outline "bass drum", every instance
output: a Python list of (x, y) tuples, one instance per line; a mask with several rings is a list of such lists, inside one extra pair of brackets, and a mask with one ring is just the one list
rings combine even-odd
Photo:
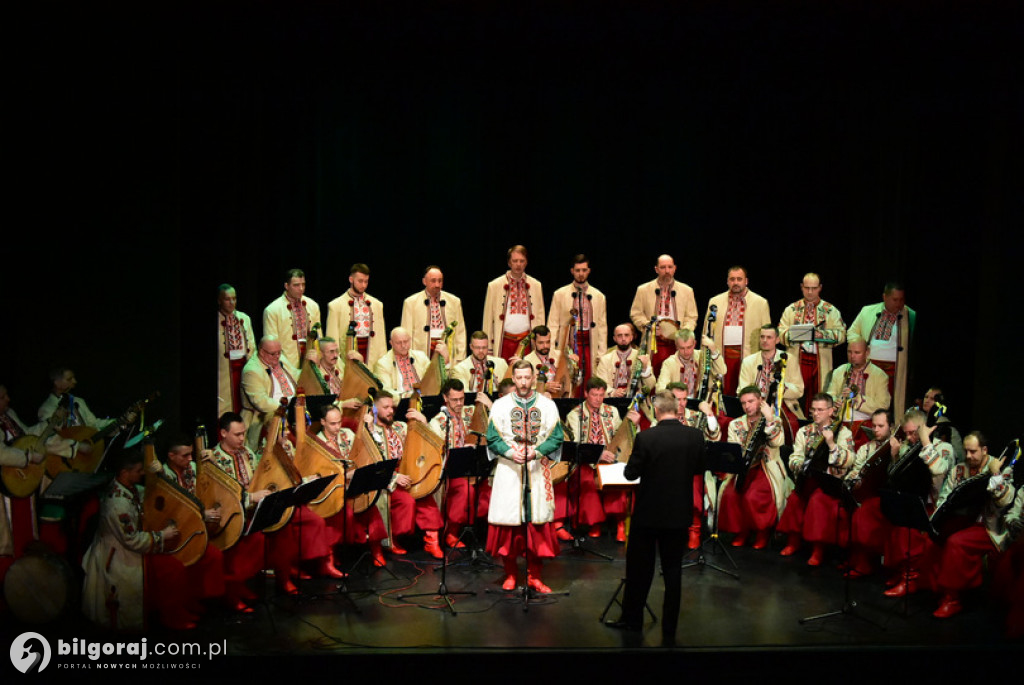
[(47, 624), (66, 616), (77, 599), (77, 584), (70, 565), (43, 543), (36, 542), (28, 546), (25, 555), (15, 561), (8, 570), (3, 585), (5, 602), (14, 616), (27, 624)]

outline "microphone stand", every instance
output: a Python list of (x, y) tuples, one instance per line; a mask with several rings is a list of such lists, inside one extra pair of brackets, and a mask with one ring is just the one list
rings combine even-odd
[[(423, 593), (404, 595), (398, 595), (399, 600), (418, 597), (440, 597), (444, 601), (447, 608), (452, 616), (457, 616), (451, 597), (455, 595), (461, 595), (476, 596), (476, 591), (465, 591), (449, 592), (446, 583), (448, 560), (448, 554), (442, 554), (441, 577), (437, 593)], [(445, 506), (447, 501), (448, 481), (445, 472), (447, 465), (450, 442), (451, 422), (457, 419), (451, 415), (446, 406), (442, 406), (442, 410), (449, 419), (446, 424), (445, 441), (445, 450), (442, 469), (443, 488), (442, 495), (442, 512), (446, 510)]]

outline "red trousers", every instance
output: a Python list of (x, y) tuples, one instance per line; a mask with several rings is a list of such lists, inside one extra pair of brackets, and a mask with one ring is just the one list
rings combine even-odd
[(744, 534), (751, 530), (767, 530), (774, 526), (778, 517), (771, 484), (762, 466), (756, 466), (748, 473), (744, 489), (740, 492), (736, 491), (734, 478), (730, 479), (722, 490), (719, 502), (719, 529), (723, 531)]

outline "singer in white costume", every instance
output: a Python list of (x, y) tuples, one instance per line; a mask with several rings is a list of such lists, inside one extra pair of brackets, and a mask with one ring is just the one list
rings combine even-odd
[[(564, 435), (555, 402), (533, 391), (534, 369), (527, 361), (514, 363), (512, 377), (516, 391), (494, 401), (487, 433), (489, 455), (495, 466), (492, 495), (488, 514), (489, 530), (487, 548), (489, 555), (502, 557), (505, 570), (504, 590), (514, 590), (517, 583), (517, 558), (524, 554), (527, 558), (527, 586), (536, 592), (547, 593), (551, 591), (541, 580), (542, 558), (554, 557), (560, 548), (552, 525), (555, 503), (550, 474), (551, 463), (559, 460)], [(528, 473), (525, 488), (522, 475)]]

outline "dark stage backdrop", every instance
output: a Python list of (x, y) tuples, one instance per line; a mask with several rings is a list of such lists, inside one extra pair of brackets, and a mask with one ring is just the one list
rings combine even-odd
[(549, 5), (532, 9), (450, 3), (415, 7), (264, 3), (123, 7), (101, 4), (59, 16), (21, 7), (11, 25), (24, 50), (12, 70), (7, 147), (12, 179), (5, 242), (3, 373), (17, 411), (30, 417), (47, 392), (49, 366), (63, 362), (77, 369), (80, 394), (105, 415), (156, 389), (163, 393), (148, 415), (188, 431), (197, 418), (213, 423), (216, 286), (225, 281), (237, 287), (240, 308), (259, 320), (264, 306), (280, 294), (285, 268), (305, 269), (309, 295), (323, 308), (346, 288), (349, 265), (364, 261), (373, 268), (369, 291), (384, 300), (388, 327), (398, 325), (402, 298), (417, 290), (426, 264), (442, 265), (448, 290), (462, 297), (469, 330), (479, 328), (486, 282), (504, 271), (505, 249), (518, 242), (530, 248), (530, 273), (543, 281), (546, 297), (569, 280), (569, 259), (578, 251), (592, 256), (592, 283), (609, 295), (610, 326), (626, 320), (636, 285), (651, 278), (657, 254), (673, 254), (679, 279), (694, 287), (701, 313), (710, 297), (724, 290), (727, 266), (747, 265), (752, 289), (768, 298), (774, 319), (798, 296), (801, 274), (814, 270), (848, 323), (894, 278), (906, 283), (908, 304), (918, 311), (911, 398), (935, 382), (945, 387), (951, 416), (962, 431), (981, 428), (999, 445), (1021, 433), (1021, 422), (1007, 401), (1024, 374), (1011, 346), (1020, 341), (1019, 306), (1009, 299), (1020, 263), (1022, 91), (1019, 14), (985, 2), (936, 9), (927, 5), (718, 2), (675, 7), (648, 3)]

